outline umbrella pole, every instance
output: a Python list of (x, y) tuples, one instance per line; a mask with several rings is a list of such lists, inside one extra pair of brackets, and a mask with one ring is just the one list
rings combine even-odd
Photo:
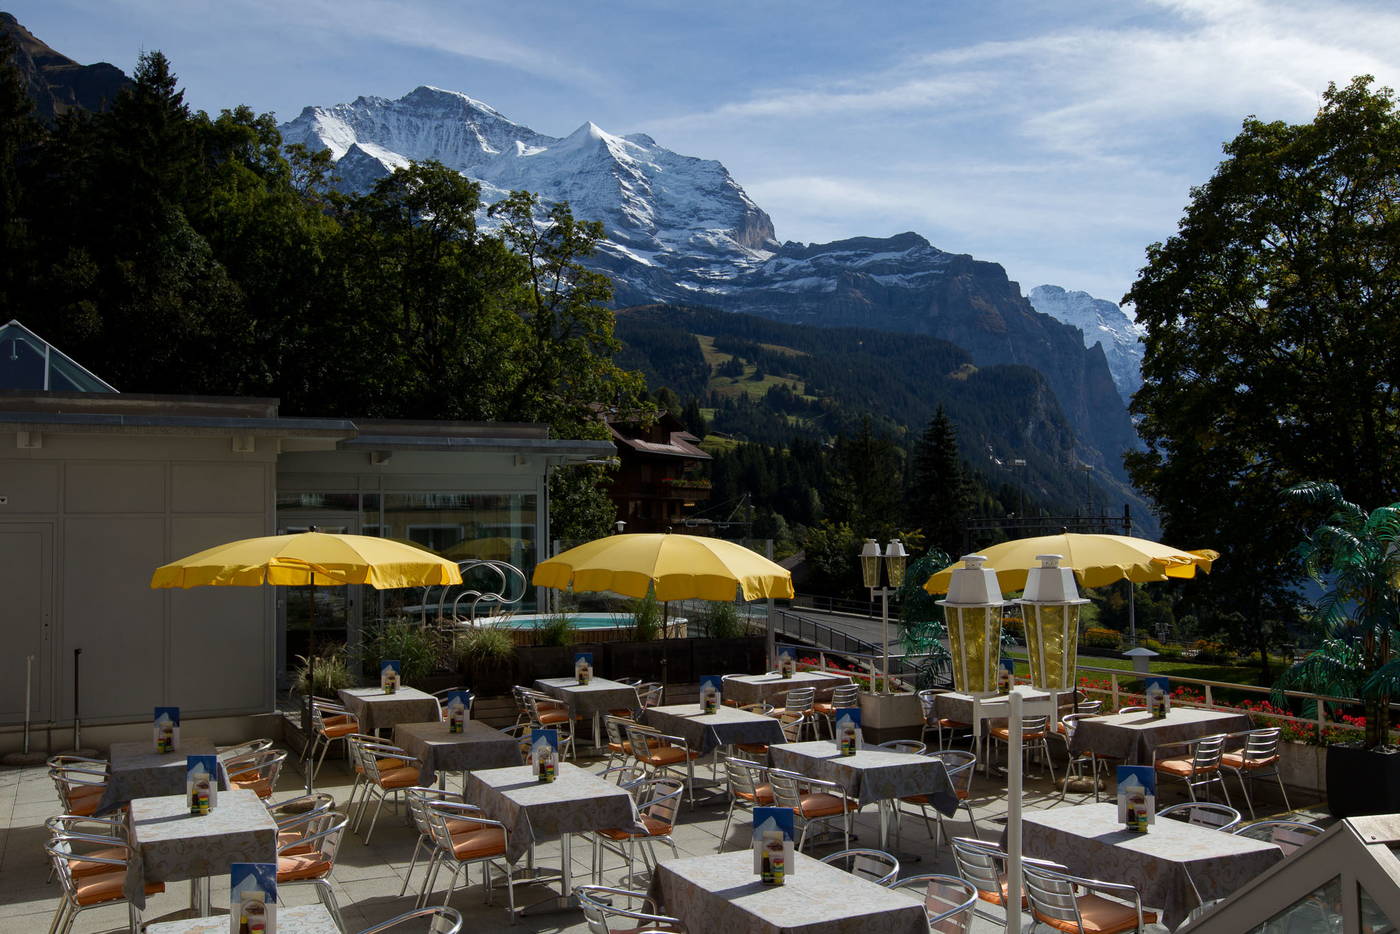
[[(309, 591), (309, 615), (308, 666), (306, 695), (303, 716), (304, 741), (311, 744), (314, 736), (313, 724), (314, 720), (313, 707), (315, 663), (315, 626), (314, 571), (311, 571)], [(315, 762), (309, 756), (304, 775), (306, 795), (313, 793)]]

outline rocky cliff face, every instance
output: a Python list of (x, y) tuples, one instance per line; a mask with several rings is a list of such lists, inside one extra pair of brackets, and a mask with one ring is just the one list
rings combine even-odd
[(38, 115), (49, 122), (73, 109), (96, 111), (106, 109), (122, 88), (131, 82), (121, 70), (108, 63), (82, 65), (60, 54), (35, 37), (9, 13), (0, 12), (0, 33), (8, 34), (15, 45), (15, 62)]
[(1031, 290), (1027, 297), (1035, 310), (1080, 329), (1086, 347), (1100, 346), (1104, 351), (1115, 385), (1126, 403), (1142, 384), (1141, 367), (1144, 350), (1142, 341), (1146, 331), (1112, 302), (1096, 298), (1082, 291), (1068, 291), (1055, 285), (1041, 285)]

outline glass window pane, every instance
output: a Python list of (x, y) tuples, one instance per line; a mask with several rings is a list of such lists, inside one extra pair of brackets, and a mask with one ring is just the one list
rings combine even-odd
[(1360, 931), (1364, 934), (1395, 934), (1397, 928), (1376, 903), (1364, 887), (1358, 886), (1361, 917)]
[(1292, 904), (1253, 930), (1250, 934), (1336, 934), (1343, 930), (1341, 888), (1340, 877), (1335, 878)]

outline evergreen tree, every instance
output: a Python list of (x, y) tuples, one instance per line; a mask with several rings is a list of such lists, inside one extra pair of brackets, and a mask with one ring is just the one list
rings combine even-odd
[(686, 430), (703, 440), (708, 432), (708, 425), (701, 410), (698, 400), (692, 397), (686, 403), (679, 416), (686, 427)]
[(926, 427), (914, 450), (911, 484), (905, 499), (909, 509), (908, 521), (915, 527), (922, 530), (929, 547), (950, 554), (959, 553), (964, 539), (964, 524), (971, 511), (970, 492), (966, 471), (959, 455), (956, 431), (941, 405)]
[(864, 418), (855, 436), (837, 437), (832, 452), (831, 516), (836, 523), (846, 525), (858, 536), (883, 540), (893, 536), (899, 523), (904, 482), (902, 452), (893, 442), (874, 433), (870, 418)]

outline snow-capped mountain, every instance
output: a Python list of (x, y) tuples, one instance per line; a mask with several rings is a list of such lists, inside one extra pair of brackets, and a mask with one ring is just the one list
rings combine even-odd
[(1037, 311), (1080, 329), (1086, 348), (1099, 344), (1104, 350), (1115, 385), (1126, 403), (1142, 383), (1141, 371), (1144, 349), (1142, 341), (1146, 331), (1112, 302), (1096, 298), (1082, 291), (1068, 291), (1056, 285), (1041, 285), (1031, 290), (1027, 297)]

